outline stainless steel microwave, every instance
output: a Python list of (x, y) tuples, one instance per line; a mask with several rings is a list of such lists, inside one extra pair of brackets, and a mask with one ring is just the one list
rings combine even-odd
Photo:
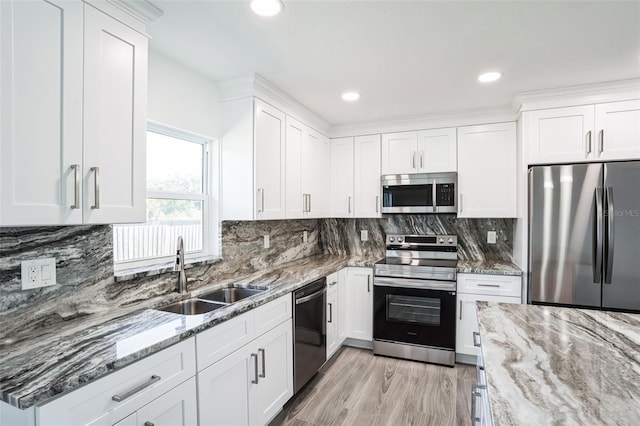
[(383, 204), (381, 213), (457, 213), (457, 194), (456, 190), (457, 184), (457, 172), (443, 173), (406, 174), (396, 175), (385, 175), (381, 177), (382, 195)]

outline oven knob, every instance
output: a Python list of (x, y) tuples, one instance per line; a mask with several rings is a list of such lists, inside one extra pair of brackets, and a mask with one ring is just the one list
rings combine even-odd
[(395, 238), (393, 237), (389, 237), (389, 242), (394, 242), (395, 240)]
[(444, 241), (444, 238), (440, 238), (439, 241), (440, 243), (444, 243), (445, 239)]
[(453, 239), (451, 238), (449, 238), (448, 241), (449, 244), (453, 244)]
[(402, 237), (398, 237), (397, 239), (398, 243), (402, 243), (403, 242), (403, 238)]

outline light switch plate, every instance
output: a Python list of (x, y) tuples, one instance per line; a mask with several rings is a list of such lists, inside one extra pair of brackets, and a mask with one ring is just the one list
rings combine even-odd
[(21, 262), (21, 274), (22, 290), (28, 290), (48, 286), (52, 286), (56, 284), (56, 264), (55, 258), (43, 258), (41, 259), (29, 260)]
[(497, 236), (496, 232), (494, 231), (488, 231), (487, 234), (487, 242), (490, 244), (496, 244)]
[(270, 247), (270, 239), (268, 234), (263, 236), (264, 240), (264, 248), (267, 249)]
[(363, 242), (368, 241), (368, 230), (361, 230), (361, 241)]

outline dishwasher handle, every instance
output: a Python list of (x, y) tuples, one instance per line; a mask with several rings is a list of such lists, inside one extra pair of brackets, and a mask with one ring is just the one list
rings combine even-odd
[(315, 299), (321, 296), (326, 293), (326, 287), (325, 287), (321, 289), (321, 290), (304, 297), (295, 300), (295, 304), (298, 305), (309, 301), (310, 300)]

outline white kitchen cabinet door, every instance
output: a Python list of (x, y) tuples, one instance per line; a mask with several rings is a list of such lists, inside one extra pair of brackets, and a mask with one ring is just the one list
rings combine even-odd
[(380, 135), (355, 136), (354, 143), (354, 216), (358, 218), (375, 218), (381, 216), (380, 196), (381, 186), (380, 180), (381, 172), (381, 140)]
[(336, 287), (333, 291), (329, 290), (327, 294), (326, 319), (326, 358), (328, 359), (335, 353), (339, 346), (338, 339), (338, 312), (339, 308), (338, 295), (338, 291)]
[(373, 274), (371, 268), (357, 268), (353, 267), (349, 269), (349, 277), (346, 285), (347, 289), (347, 337), (361, 340), (372, 341), (373, 321), (372, 315), (373, 309)]
[(285, 166), (286, 170), (285, 177), (286, 207), (286, 218), (302, 218), (306, 215), (302, 185), (303, 162), (302, 157), (302, 148), (304, 141), (304, 135), (306, 130), (304, 125), (291, 117), (286, 116), (286, 157)]
[(250, 421), (250, 402), (249, 387), (253, 385), (252, 381), (257, 381), (256, 363), (258, 355), (254, 352), (252, 357), (253, 344), (243, 347), (198, 373), (198, 405), (199, 421), (201, 425), (216, 425), (225, 426), (248, 425)]
[(192, 378), (159, 397), (143, 407), (137, 413), (137, 422), (138, 426), (146, 426), (150, 425), (159, 426), (197, 426), (198, 422), (197, 413), (196, 378)]
[(331, 217), (354, 217), (354, 139), (350, 137), (344, 138), (332, 139), (330, 149), (331, 150), (330, 173), (331, 191), (330, 189), (331, 209)]
[(329, 217), (330, 209), (330, 200), (329, 196), (330, 186), (330, 180), (326, 175), (330, 168), (330, 142), (328, 138), (312, 129), (306, 126), (303, 142), (303, 158), (302, 183), (303, 193), (307, 195), (306, 207), (307, 213), (305, 217), (314, 218), (324, 218)]
[(418, 172), (419, 162), (417, 149), (418, 143), (418, 136), (417, 132), (403, 132), (399, 133), (382, 134), (382, 141), (381, 170), (382, 175), (416, 173)]
[(444, 128), (440, 129), (426, 130), (418, 132), (418, 160), (419, 172), (423, 173), (444, 172), (457, 172), (457, 149), (456, 128)]
[(82, 176), (82, 106), (83, 44), (83, 2), (55, 1), (0, 1), (0, 49), (2, 60), (0, 67), (0, 189), (0, 226), (82, 224), (82, 202), (79, 182)]
[(255, 122), (255, 138), (254, 142), (255, 158), (255, 182), (257, 202), (257, 219), (285, 219), (285, 113), (261, 101), (256, 99), (254, 116)]
[(258, 384), (250, 384), (250, 398), (252, 418), (250, 418), (250, 424), (262, 425), (267, 423), (281, 410), (284, 405), (293, 395), (293, 351), (292, 320), (290, 319), (258, 338), (252, 346), (258, 357)]
[(594, 130), (594, 109), (593, 105), (561, 108), (523, 112), (523, 119), (525, 123), (527, 142), (529, 146), (529, 164), (536, 164), (593, 161), (596, 148)]
[(458, 128), (458, 217), (477, 218), (516, 217), (516, 127), (514, 122), (462, 127)]
[(613, 160), (636, 159), (640, 158), (640, 100), (630, 100), (632, 101), (616, 102), (595, 105), (595, 140), (594, 147), (595, 155), (597, 160)]
[(477, 349), (474, 345), (473, 338), (473, 332), (479, 332), (477, 317), (476, 301), (485, 301), (501, 303), (509, 303), (520, 304), (520, 297), (508, 297), (459, 293), (457, 295), (458, 305), (456, 335), (456, 353), (474, 356), (478, 355)]
[(147, 72), (147, 37), (86, 4), (85, 7), (84, 60), (84, 142), (83, 160), (84, 168), (83, 223), (119, 223), (144, 222), (146, 218), (146, 186)]
[(338, 291), (337, 298), (338, 302), (337, 317), (338, 339), (338, 348), (341, 347), (347, 336), (347, 314), (348, 304), (347, 288), (348, 272), (349, 268), (344, 268), (337, 272), (338, 278)]

